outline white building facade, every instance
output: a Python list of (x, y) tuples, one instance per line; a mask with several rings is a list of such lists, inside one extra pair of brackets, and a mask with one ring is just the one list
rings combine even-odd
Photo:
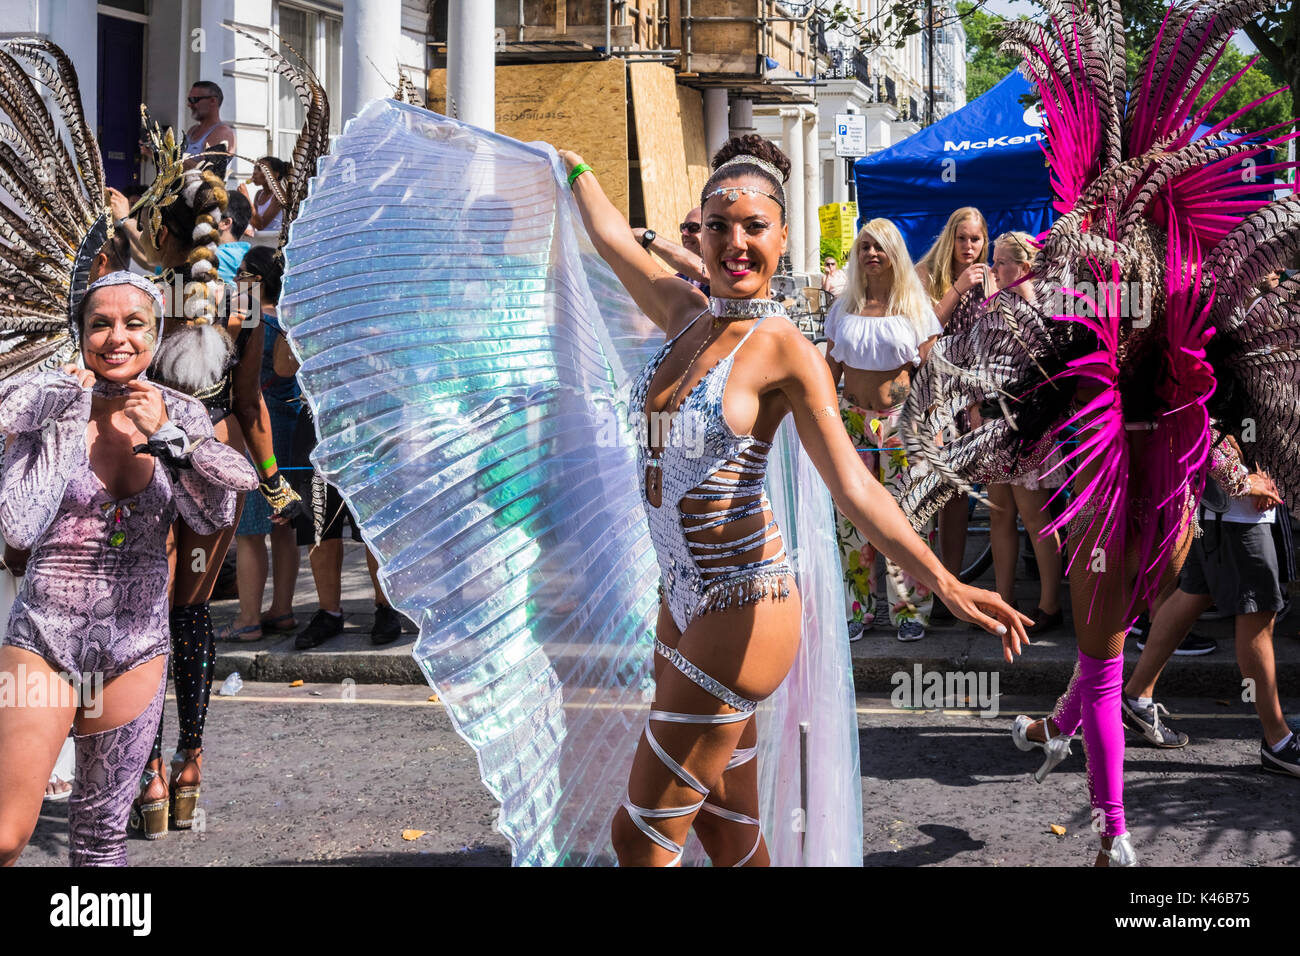
[[(923, 30), (907, 38), (901, 49), (888, 46), (866, 52), (860, 51), (856, 34), (831, 31), (825, 36), (832, 64), (816, 88), (816, 109), (818, 116), (817, 156), (819, 172), (818, 205), (846, 202), (854, 197), (849, 182), (851, 162), (835, 155), (834, 119), (837, 114), (860, 114), (866, 117), (868, 154), (886, 149), (919, 130), (927, 117), (930, 76), (930, 36), (934, 43), (934, 89), (933, 116), (936, 121), (965, 105), (966, 37), (953, 0), (935, 0), (930, 7), (920, 2)], [(784, 127), (778, 111), (756, 108), (754, 123), (758, 133), (782, 144)], [(888, 13), (889, 0), (848, 0), (862, 22), (868, 24)], [(933, 17), (933, 29), (925, 28), (927, 9)]]
[[(100, 137), (109, 184), (122, 188), (138, 181), (139, 104), (147, 104), (155, 121), (182, 132), (193, 123), (185, 100), (192, 82), (208, 79), (221, 85), (224, 97), (220, 116), (236, 130), (238, 154), (253, 160), (267, 154), (289, 159), (302, 120), (301, 107), (289, 83), (268, 71), (265, 60), (242, 58), (258, 56), (254, 47), (222, 26), (236, 24), (275, 47), (273, 32), (302, 55), (316, 73), (330, 98), (332, 135), (371, 98), (390, 95), (396, 87), (399, 64), (423, 90), (426, 62), (428, 16), (426, 0), (67, 0), (0, 0), (0, 17), (9, 32), (41, 33), (67, 51), (78, 73), (84, 107)], [(230, 175), (243, 181), (252, 173), (248, 162), (231, 163)]]

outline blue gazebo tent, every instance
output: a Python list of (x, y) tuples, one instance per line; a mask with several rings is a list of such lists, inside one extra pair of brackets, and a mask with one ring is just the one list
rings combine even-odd
[(919, 259), (937, 238), (952, 211), (966, 205), (978, 207), (988, 220), (991, 237), (1013, 229), (1036, 235), (1046, 230), (1055, 217), (1048, 171), (1040, 144), (1043, 136), (1036, 109), (1023, 106), (1019, 99), (1034, 90), (1030, 83), (1016, 70), (975, 101), (888, 149), (858, 160), (854, 167), (860, 223), (879, 216), (892, 220), (899, 228), (914, 259)]

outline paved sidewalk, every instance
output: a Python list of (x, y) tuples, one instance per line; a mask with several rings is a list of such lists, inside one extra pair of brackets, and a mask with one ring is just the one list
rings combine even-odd
[[(218, 643), (217, 681), (237, 669), (244, 680), (284, 682), (290, 681), (422, 684), (425, 678), (411, 655), (417, 633), (408, 621), (402, 640), (384, 647), (374, 647), (368, 639), (375, 606), (361, 544), (346, 541), (343, 577), (344, 633), (317, 648), (301, 652), (294, 647), (293, 635), (273, 636), (251, 644)], [(887, 623), (866, 633), (852, 648), (855, 683), (859, 691), (890, 691), (895, 673), (912, 674), (917, 663), (925, 671), (980, 671), (997, 674), (1001, 694), (1057, 694), (1064, 690), (1072, 672), (1077, 652), (1067, 614), (1067, 625), (1035, 642), (1013, 665), (1002, 660), (1000, 640), (960, 622), (932, 626), (920, 642), (901, 644)], [(1204, 657), (1174, 657), (1161, 678), (1160, 694), (1241, 700), (1242, 687), (1233, 646), (1231, 618), (1197, 623), (1196, 633), (1219, 640), (1219, 650)], [(1300, 688), (1299, 612), (1277, 625), (1274, 642), (1279, 684), (1284, 697)], [(305, 548), (294, 607), (299, 627), (305, 627), (318, 606)], [(213, 602), (213, 619), (218, 629), (236, 616), (237, 601)], [(1038, 582), (1021, 578), (1017, 596), (1022, 609), (1035, 606)], [(1131, 665), (1139, 654), (1131, 638), (1125, 655)], [(992, 587), (991, 571), (977, 584)]]

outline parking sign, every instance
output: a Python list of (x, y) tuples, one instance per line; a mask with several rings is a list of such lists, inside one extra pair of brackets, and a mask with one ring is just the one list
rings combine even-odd
[(835, 150), (838, 157), (856, 158), (867, 155), (866, 117), (861, 114), (835, 114)]

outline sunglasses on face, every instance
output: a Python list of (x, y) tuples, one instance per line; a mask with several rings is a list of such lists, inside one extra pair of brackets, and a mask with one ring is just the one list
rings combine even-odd
[(199, 102), (206, 99), (214, 98), (214, 95), (209, 94), (209, 95), (187, 97), (187, 101), (190, 106), (195, 105)]
[(680, 227), (681, 232), (692, 235), (696, 235), (700, 232), (702, 227), (700, 223), (690, 222), (685, 223), (681, 223), (679, 229)]

